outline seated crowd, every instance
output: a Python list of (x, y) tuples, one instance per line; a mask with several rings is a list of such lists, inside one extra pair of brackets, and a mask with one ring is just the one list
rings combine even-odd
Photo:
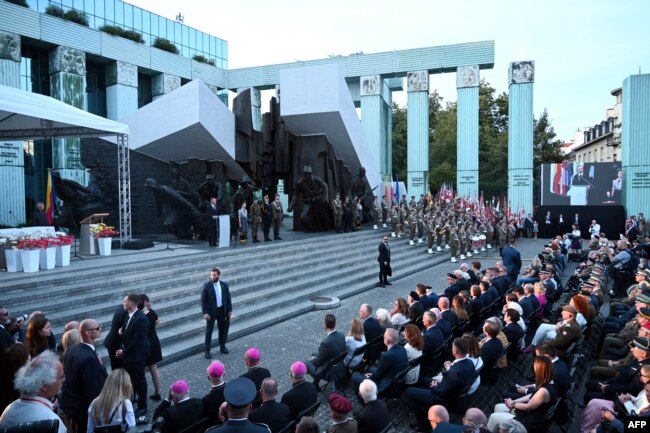
[[(205, 372), (211, 389), (203, 396), (192, 395), (187, 381), (174, 381), (153, 415), (154, 424), (160, 432), (202, 431), (218, 432), (221, 426), (246, 427), (247, 433), (320, 432), (312, 416), (319, 406), (318, 391), (342, 390), (328, 394), (330, 433), (383, 432), (393, 424), (386, 402), (392, 399), (406, 403), (415, 431), (545, 432), (555, 422), (563, 426), (572, 422), (569, 408), (579, 362), (589, 361), (589, 351), (601, 347), (587, 382), (581, 424), (583, 433), (600, 429), (603, 419), (621, 432), (620, 415), (627, 412), (650, 416), (650, 289), (645, 258), (634, 271), (635, 285), (623, 296), (610, 300), (609, 284), (626, 270), (615, 258), (630, 248), (619, 241), (616, 252), (607, 244), (593, 243), (565, 285), (560, 278), (569, 262), (560, 238), (551, 242), (516, 279), (501, 261), (483, 271), (478, 261), (447, 274), (448, 287), (437, 291), (423, 283), (396, 299), (390, 311), (362, 303), (357, 318), (351, 319), (347, 336), (338, 329), (334, 314), (324, 315), (324, 338), (310, 359), (298, 360), (287, 366), (292, 388), (279, 397), (278, 382), (262, 364), (260, 350), (251, 347), (245, 352), (246, 374), (226, 381), (226, 365), (214, 360)], [(59, 420), (58, 432), (92, 432), (114, 422), (134, 427), (137, 418), (132, 380), (123, 368), (115, 368), (108, 374), (95, 353), (80, 352), (93, 347), (101, 332), (99, 323), (91, 319), (69, 323), (58, 348), (49, 321), (41, 311), (31, 314), (24, 336), (20, 329), (12, 334), (8, 309), (2, 306), (0, 334), (2, 360), (0, 429), (25, 421)], [(349, 383), (359, 404), (357, 411), (343, 390)], [(88, 375), (81, 380), (63, 374), (74, 370)], [(600, 313), (606, 304), (611, 315), (604, 319)]]

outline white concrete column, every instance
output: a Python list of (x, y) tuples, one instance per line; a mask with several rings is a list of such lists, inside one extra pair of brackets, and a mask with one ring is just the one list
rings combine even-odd
[(116, 61), (106, 66), (106, 89), (107, 111), (107, 118), (114, 120), (118, 120), (138, 110), (138, 66), (120, 61)]
[(480, 77), (478, 65), (470, 65), (457, 67), (457, 90), (458, 94), (457, 113), (457, 188), (458, 194), (462, 197), (478, 198), (479, 192), (479, 90)]
[(152, 99), (155, 100), (177, 89), (181, 86), (181, 81), (180, 77), (169, 74), (163, 73), (152, 76)]
[(420, 194), (427, 194), (429, 190), (428, 182), (429, 160), (429, 78), (428, 71), (407, 72), (407, 87), (408, 95), (407, 104), (408, 108), (407, 115), (407, 164), (408, 178), (407, 182), (408, 196), (419, 198)]

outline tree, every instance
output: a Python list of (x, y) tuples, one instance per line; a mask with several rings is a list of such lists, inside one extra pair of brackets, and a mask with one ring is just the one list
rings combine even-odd
[(396, 176), (406, 182), (407, 166), (407, 109), (400, 107), (393, 101), (392, 112), (392, 167), (393, 173), (391, 174), (394, 180)]

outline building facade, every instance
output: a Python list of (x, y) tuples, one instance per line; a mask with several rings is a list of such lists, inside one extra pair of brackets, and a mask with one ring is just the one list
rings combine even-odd
[(612, 162), (621, 161), (621, 136), (622, 114), (622, 88), (613, 89), (611, 93), (616, 99), (614, 107), (606, 109), (605, 119), (592, 127), (586, 128), (583, 132), (583, 140), (581, 144), (572, 149), (575, 155), (575, 161), (580, 163), (601, 162)]

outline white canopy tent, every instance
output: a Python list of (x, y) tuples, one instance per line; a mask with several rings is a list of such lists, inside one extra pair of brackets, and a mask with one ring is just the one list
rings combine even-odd
[(47, 96), (29, 92), (14, 88), (0, 85), (0, 140), (26, 140), (56, 138), (70, 138), (116, 136), (117, 140), (118, 158), (118, 180), (120, 235), (121, 244), (131, 239), (130, 171), (128, 138), (129, 130), (128, 125), (103, 118), (71, 106), (65, 103)]

